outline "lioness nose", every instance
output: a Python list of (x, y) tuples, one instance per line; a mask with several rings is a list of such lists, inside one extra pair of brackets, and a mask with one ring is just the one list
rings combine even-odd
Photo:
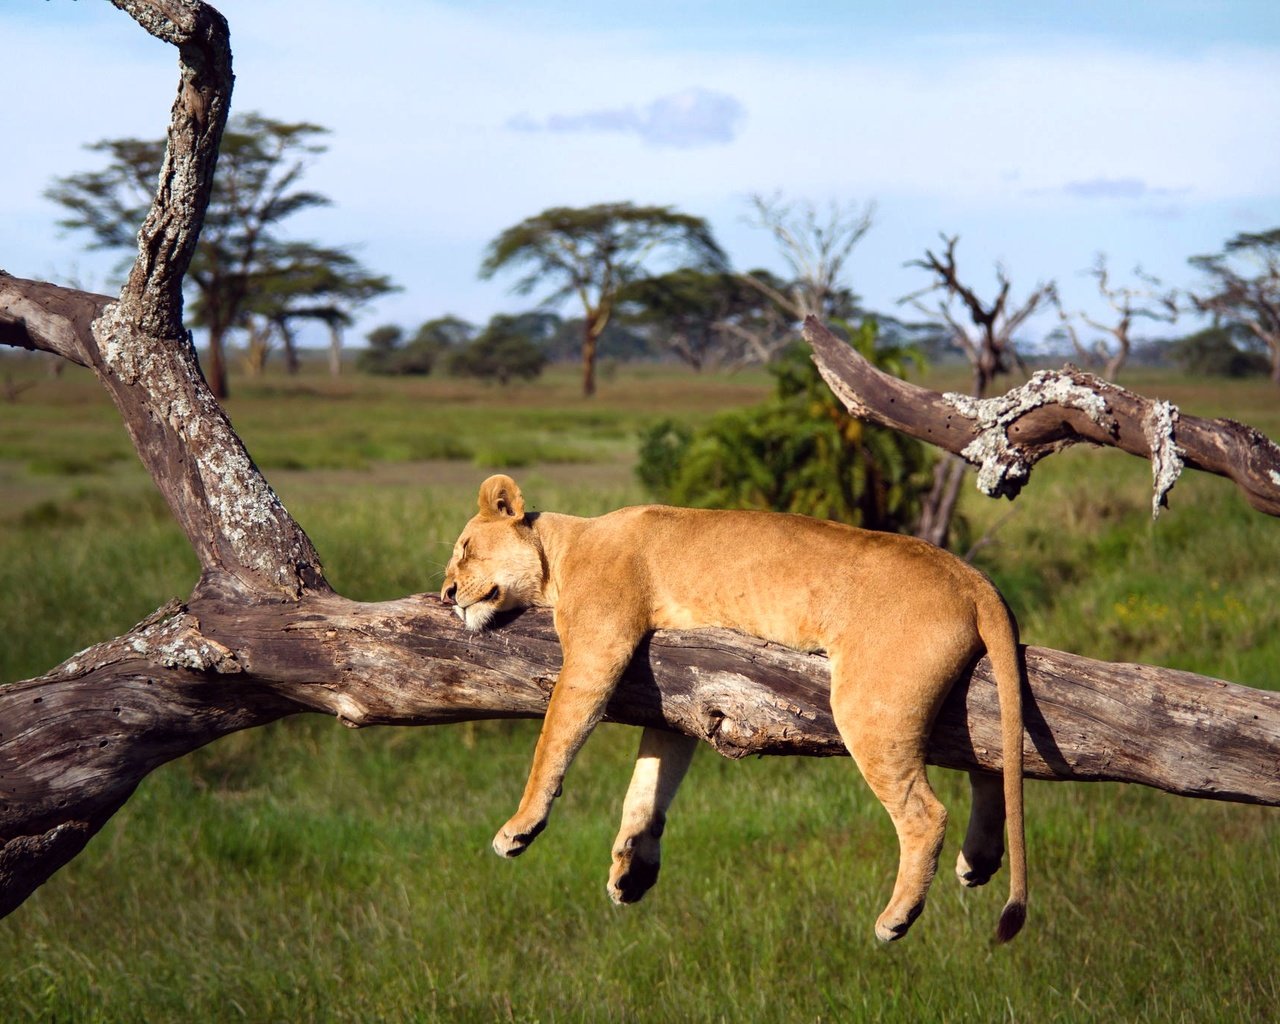
[(442, 595), (443, 602), (447, 605), (451, 605), (455, 604), (455, 600), (457, 589), (456, 583), (447, 585)]

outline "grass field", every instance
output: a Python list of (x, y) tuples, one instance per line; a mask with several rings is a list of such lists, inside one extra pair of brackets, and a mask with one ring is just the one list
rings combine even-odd
[[(516, 864), (492, 856), (488, 839), (515, 806), (532, 749), (536, 722), (350, 731), (314, 716), (230, 737), (156, 772), (83, 854), (0, 925), (0, 1021), (1272, 1021), (1280, 1004), (1280, 811), (1169, 797), (1137, 786), (1028, 784), (1031, 904), (1028, 929), (1008, 948), (989, 943), (1007, 883), (1003, 871), (987, 889), (964, 891), (949, 877), (968, 806), (963, 777), (933, 771), (953, 825), (927, 911), (904, 942), (878, 948), (871, 926), (892, 885), (896, 844), (887, 818), (846, 759), (767, 759), (731, 764), (703, 750), (672, 813), (662, 882), (640, 906), (616, 909), (603, 894), (608, 852), (637, 736), (622, 727), (603, 727), (583, 751), (548, 833)], [(487, 470), (512, 470), (535, 506), (589, 513), (644, 499), (632, 473), (638, 429), (659, 416), (701, 417), (766, 395), (764, 375), (712, 376), (624, 368), (585, 403), (570, 371), (510, 391), (444, 380), (239, 380), (229, 413), (274, 486), (317, 544), (334, 584), (347, 596), (371, 600), (431, 589)], [(1104, 658), (1160, 663), (1280, 689), (1280, 616), (1274, 596), (1280, 525), (1248, 509), (1225, 480), (1183, 477), (1158, 523), (1150, 523), (1149, 467), (1115, 451), (1070, 451), (1041, 466), (1016, 504), (966, 494), (963, 510), (976, 561), (1002, 585), (1030, 641)], [(90, 375), (69, 371), (0, 406), (0, 681), (35, 676), (87, 644), (122, 631), (195, 583), (196, 563), (135, 460), (114, 411)], [(1126, 382), (1201, 415), (1230, 415), (1280, 437), (1280, 403), (1268, 384), (1191, 381), (1157, 375)], [(34, 376), (35, 362), (13, 360), (4, 367)]]

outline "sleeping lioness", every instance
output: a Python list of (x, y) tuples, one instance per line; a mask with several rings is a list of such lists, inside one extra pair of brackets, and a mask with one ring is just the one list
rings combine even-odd
[[(875, 924), (876, 936), (887, 941), (901, 937), (921, 912), (942, 845), (947, 815), (925, 776), (925, 750), (934, 716), (953, 682), (985, 651), (993, 666), (1001, 707), (1005, 777), (971, 774), (974, 805), (956, 872), (965, 885), (983, 885), (1000, 865), (1007, 809), (1011, 891), (996, 933), (1003, 942), (1024, 924), (1027, 900), (1022, 789), (1021, 667), (1015, 622), (998, 592), (983, 575), (953, 555), (919, 540), (794, 515), (649, 506), (626, 508), (595, 518), (525, 511), (523, 496), (511, 477), (487, 478), (479, 490), (478, 511), (461, 533), (446, 570), (442, 596), (470, 630), (482, 630), (499, 611), (531, 606), (551, 607), (564, 655), (519, 809), (493, 839), (496, 852), (510, 858), (523, 852), (544, 827), (570, 762), (603, 714), (607, 701), (643, 636), (659, 628), (727, 627), (800, 650), (826, 650), (831, 666), (831, 708), (842, 738), (871, 788), (891, 815), (900, 843), (899, 869), (892, 897)], [(617, 902), (635, 901), (656, 881), (665, 813), (689, 763), (696, 740), (646, 729), (614, 851), (608, 891)]]

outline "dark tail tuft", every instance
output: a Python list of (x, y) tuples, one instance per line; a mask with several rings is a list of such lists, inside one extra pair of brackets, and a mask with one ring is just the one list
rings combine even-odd
[(1008, 902), (1003, 910), (997, 927), (996, 938), (997, 943), (1005, 943), (1014, 938), (1022, 928), (1026, 919), (1026, 904), (1022, 902)]

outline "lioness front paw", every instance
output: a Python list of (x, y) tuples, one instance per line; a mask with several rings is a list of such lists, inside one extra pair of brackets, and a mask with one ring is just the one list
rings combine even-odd
[(875, 925), (875, 933), (878, 940), (885, 943), (896, 941), (905, 935), (914, 921), (918, 918), (923, 910), (923, 901), (907, 909), (905, 914), (900, 911), (888, 909), (880, 916)]
[(507, 858), (515, 858), (524, 852), (545, 827), (545, 822), (540, 822), (527, 829), (509, 822), (495, 835), (492, 845), (495, 852), (500, 856)]

